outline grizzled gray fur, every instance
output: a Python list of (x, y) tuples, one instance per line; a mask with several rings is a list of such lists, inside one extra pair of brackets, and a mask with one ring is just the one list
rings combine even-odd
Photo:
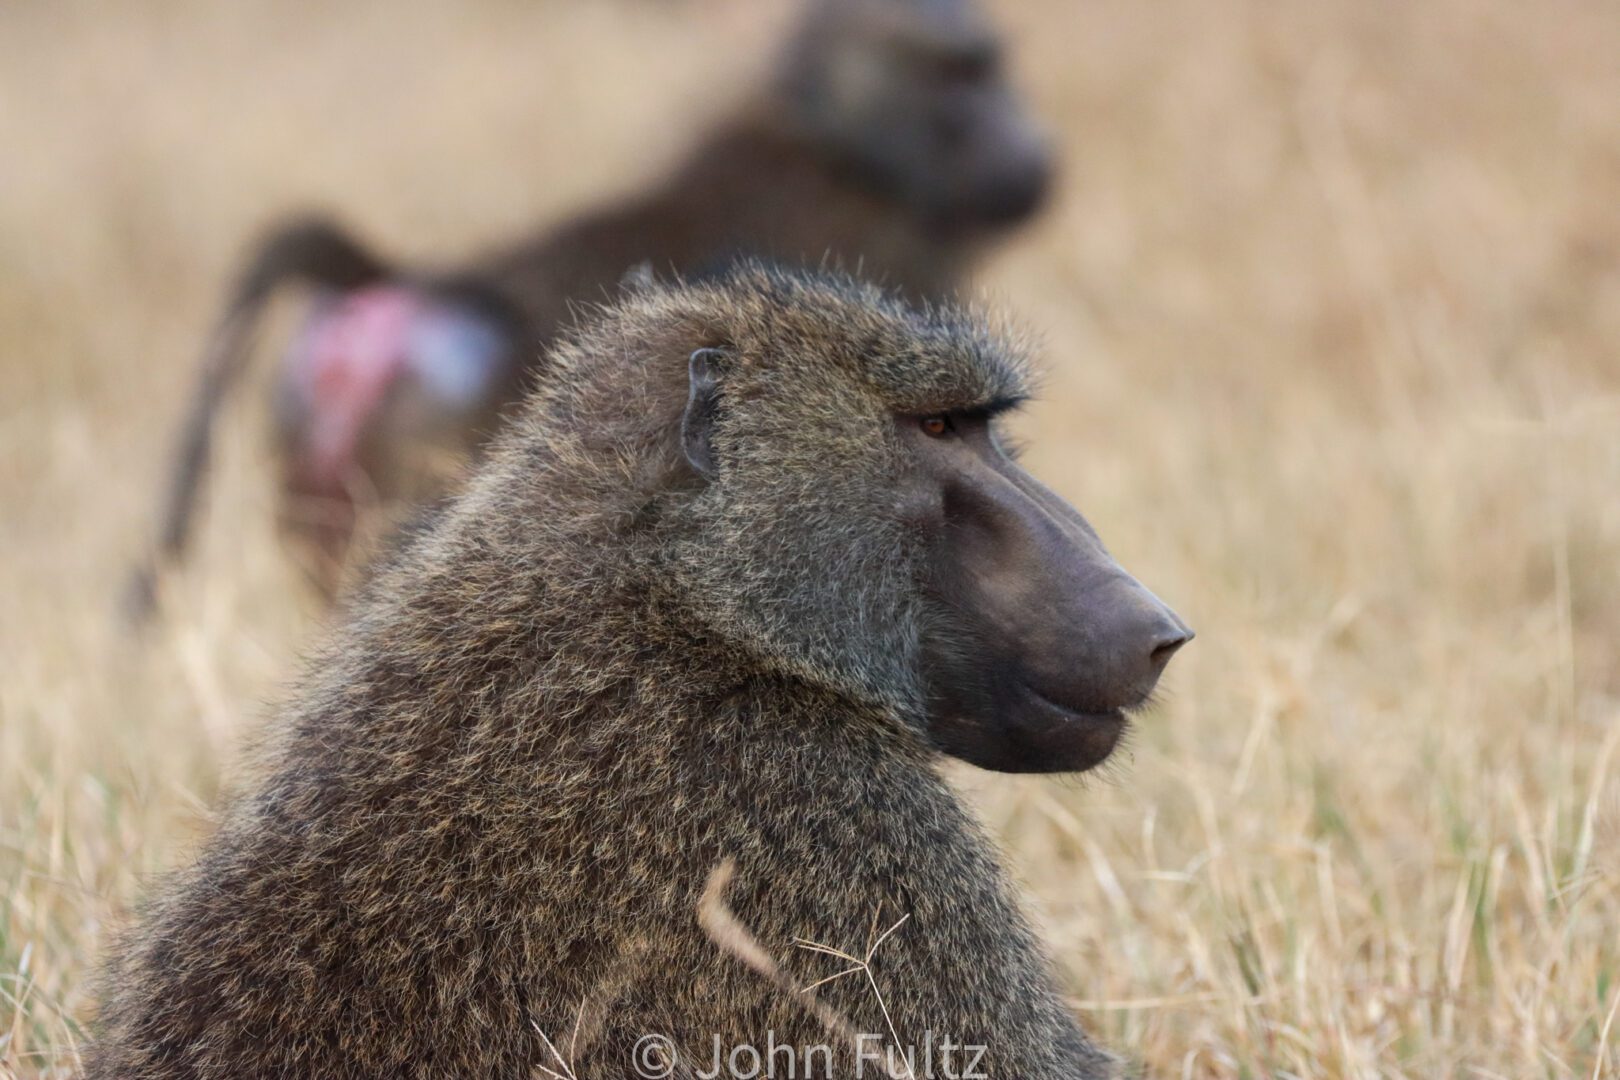
[[(808, 1004), (819, 1001), (856, 1031), (890, 1038), (871, 986), (856, 977), (793, 993), (847, 965), (793, 944), (803, 938), (861, 954), (874, 930), (910, 917), (878, 950), (872, 968), (902, 1046), (942, 1039), (988, 1047), (980, 1068), (1008, 1080), (1112, 1076), (1112, 1058), (1090, 1043), (1056, 989), (1049, 964), (989, 839), (938, 772), (923, 664), (931, 544), (896, 508), (909, 466), (894, 417), (967, 411), (1023, 396), (1020, 350), (975, 318), (950, 310), (918, 310), (850, 281), (745, 267), (720, 280), (636, 290), (554, 352), (554, 368), (457, 505), (376, 579), (278, 724), (262, 773), (191, 867), (169, 882), (111, 964), (88, 1078), (527, 1077), (560, 1071), (543, 1032), (580, 1078), (635, 1076), (631, 1048), (644, 1033), (666, 1034), (691, 1068), (708, 1069), (715, 1044), (833, 1044), (841, 1075), (854, 1075), (854, 1052)], [(707, 881), (727, 861), (736, 866), (726, 903), (792, 985), (787, 991), (704, 932), (698, 907)], [(699, 349), (719, 366), (703, 469), (694, 467), (688, 405)]]

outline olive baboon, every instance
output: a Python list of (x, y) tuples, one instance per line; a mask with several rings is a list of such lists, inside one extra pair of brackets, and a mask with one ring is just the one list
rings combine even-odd
[[(816, 1001), (864, 1036), (920, 1047), (925, 1038), (983, 1047), (988, 1075), (1029, 1079), (1107, 1076), (1110, 1058), (1089, 1042), (1057, 995), (1045, 957), (985, 836), (935, 769), (941, 752), (1004, 771), (1084, 770), (1104, 760), (1189, 629), (1110, 558), (1085, 520), (1001, 452), (995, 417), (1025, 395), (1018, 352), (977, 320), (948, 309), (916, 310), (863, 284), (745, 266), (711, 282), (638, 291), (554, 352), (553, 368), (458, 500), (363, 588), (350, 625), (290, 713), (262, 781), (149, 915), (112, 969), (88, 1077), (528, 1077), (536, 1064), (561, 1073), (547, 1037), (580, 1077), (629, 1076), (636, 1040), (653, 1033), (705, 1068), (715, 1044), (828, 1044)], [(791, 993), (704, 936), (696, 909), (712, 870), (731, 864), (730, 910), (772, 957)], [(903, 916), (870, 965), (884, 1001), (850, 979), (797, 993), (840, 967), (795, 940), (854, 950)], [(857, 1047), (833, 1048), (847, 1067)]]
[(1004, 75), (996, 38), (971, 0), (813, 0), (766, 93), (700, 139), (683, 163), (644, 193), (487, 254), (452, 274), (389, 267), (331, 222), (307, 219), (274, 232), (256, 251), (210, 345), (162, 514), (156, 558), (137, 575), (131, 598), (138, 612), (149, 607), (154, 571), (183, 553), (216, 409), (245, 362), (247, 339), (266, 296), (283, 279), (317, 285), (325, 295), (282, 364), (277, 410), (287, 523), (316, 546), (326, 571), (341, 563), (355, 519), (357, 490), (374, 503), (412, 505), (451, 488), (568, 318), (570, 303), (600, 301), (634, 265), (699, 274), (744, 254), (812, 266), (831, 258), (920, 298), (945, 296), (988, 242), (1030, 216), (1044, 198), (1050, 158)]

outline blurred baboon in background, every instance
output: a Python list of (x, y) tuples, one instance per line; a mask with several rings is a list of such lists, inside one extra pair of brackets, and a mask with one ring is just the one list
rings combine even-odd
[[(950, 309), (915, 310), (863, 284), (744, 267), (710, 284), (641, 290), (554, 353), (553, 367), (459, 501), (363, 590), (350, 626), (289, 715), (263, 785), (235, 807), (194, 868), (178, 879), (111, 969), (90, 1079), (641, 1076), (631, 1055), (649, 1037), (702, 1070), (716, 1047), (834, 1044), (841, 1076), (856, 1075), (859, 1048), (954, 1043), (960, 1055), (943, 1075), (1069, 1080), (1111, 1075), (1110, 1058), (1088, 1041), (1056, 989), (1046, 956), (988, 839), (936, 768), (942, 753), (1005, 771), (1085, 770), (1102, 762), (1190, 630), (1110, 558), (1085, 520), (1002, 452), (997, 419), (1025, 395), (1021, 355), (977, 320)], [(707, 882), (726, 863), (736, 871), (726, 901), (755, 946), (721, 949), (701, 924)], [(824, 980), (847, 965), (795, 942), (859, 952), (900, 919), (871, 964), (881, 1001), (864, 979)]]
[(276, 415), (287, 524), (314, 543), (325, 583), (343, 562), (361, 506), (409, 507), (453, 489), (578, 303), (602, 301), (633, 266), (687, 273), (707, 271), (745, 254), (805, 265), (837, 263), (923, 299), (948, 295), (986, 244), (1029, 217), (1042, 202), (1050, 177), (1050, 153), (1006, 78), (999, 41), (972, 0), (812, 0), (766, 88), (705, 134), (673, 170), (638, 195), (501, 247), (449, 273), (392, 266), (328, 220), (301, 220), (273, 232), (252, 255), (210, 345), (163, 507), (155, 557), (139, 571), (130, 596), (137, 612), (149, 608), (157, 568), (178, 558), (185, 546), (217, 409), (244, 366), (251, 332), (264, 301), (284, 282), (315, 286), (314, 310), (284, 358), (278, 382)]

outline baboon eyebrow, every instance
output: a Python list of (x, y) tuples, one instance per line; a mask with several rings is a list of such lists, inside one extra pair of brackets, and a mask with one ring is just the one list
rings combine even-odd
[(1009, 394), (995, 397), (985, 402), (957, 409), (952, 411), (963, 415), (986, 419), (990, 419), (1000, 415), (1020, 408), (1028, 399), (1026, 395), (1018, 394)]
[(988, 420), (1017, 409), (1029, 399), (1024, 394), (1005, 394), (985, 400), (972, 401), (968, 403), (902, 410), (905, 415), (925, 416), (930, 415), (947, 415), (967, 419)]

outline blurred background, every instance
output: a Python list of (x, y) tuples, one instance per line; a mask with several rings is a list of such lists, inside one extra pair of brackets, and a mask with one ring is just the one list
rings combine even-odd
[[(960, 772), (1035, 896), (1083, 1023), (1154, 1076), (1598, 1077), (1620, 1071), (1620, 426), (1620, 6), (1583, 0), (1311, 0), (1004, 0), (992, 4), (1019, 86), (1054, 138), (1063, 168), (1049, 209), (984, 268), (977, 290), (1042, 340), (1048, 378), (1022, 429), (1032, 469), (1085, 511), (1120, 559), (1199, 628), (1127, 752), (1100, 777), (1052, 781)], [(114, 6), (71, 1), (0, 5), (0, 1076), (70, 1071), (93, 1006), (93, 960), (152, 878), (192, 850), (259, 719), (285, 694), (323, 616), (276, 540), (262, 394), (228, 409), (195, 557), (144, 639), (118, 631), (115, 593), (152, 526), (153, 501), (201, 344), (231, 269), (256, 230), (286, 208), (325, 206), (393, 254), (440, 263), (646, 182), (763, 74), (794, 7), (785, 0), (168, 1)]]

